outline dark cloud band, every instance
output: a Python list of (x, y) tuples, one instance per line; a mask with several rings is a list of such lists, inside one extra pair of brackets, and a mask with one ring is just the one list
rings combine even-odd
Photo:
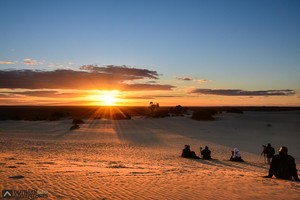
[(194, 79), (187, 77), (176, 77), (177, 80), (186, 81), (192, 81)]
[(4, 70), (0, 71), (0, 88), (15, 89), (66, 89), (89, 90), (95, 89), (100, 90), (120, 89), (127, 90), (171, 90), (174, 86), (170, 85), (148, 84), (126, 84), (125, 81), (131, 81), (152, 78), (156, 80), (158, 75), (157, 72), (144, 69), (128, 68), (124, 66), (119, 67), (117, 66), (109, 66), (104, 68), (92, 66), (82, 66), (79, 71), (62, 69), (51, 71), (29, 70)]
[(196, 89), (191, 92), (191, 93), (209, 95), (213, 95), (232, 96), (288, 96), (296, 94), (297, 93), (293, 90), (288, 89), (284, 90), (266, 90), (250, 91), (235, 89)]
[(138, 78), (143, 78), (158, 79), (159, 74), (155, 71), (153, 71), (146, 69), (131, 68), (126, 66), (126, 65), (119, 66), (113, 65), (108, 65), (104, 67), (100, 67), (97, 65), (84, 65), (79, 68), (82, 70), (86, 70), (95, 73), (102, 73), (118, 75), (127, 76), (132, 76)]

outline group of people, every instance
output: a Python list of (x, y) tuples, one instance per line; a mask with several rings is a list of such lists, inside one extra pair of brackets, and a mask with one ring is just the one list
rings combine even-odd
[[(291, 180), (293, 179), (296, 181), (300, 181), (298, 177), (297, 170), (295, 162), (295, 160), (292, 156), (288, 155), (288, 148), (284, 146), (280, 147), (279, 150), (279, 154), (275, 155), (275, 149), (271, 146), (270, 142), (268, 145), (263, 145), (263, 152), (260, 154), (265, 156), (265, 163), (271, 164), (270, 165), (270, 167), (269, 172), (267, 176), (264, 176), (264, 178), (272, 178), (274, 175), (276, 178), (283, 179)], [(203, 150), (201, 146), (200, 149), (200, 153), (198, 157), (195, 152), (191, 150), (189, 145), (185, 145), (184, 149), (183, 149), (181, 157), (187, 158), (204, 159), (211, 159), (211, 151), (210, 151), (208, 146), (206, 146)], [(244, 162), (244, 161), (241, 156), (240, 152), (238, 148), (234, 148), (232, 151), (232, 154), (229, 160), (232, 161), (240, 162)]]
[(202, 147), (200, 147), (200, 154), (198, 157), (195, 152), (190, 150), (190, 145), (185, 145), (183, 151), (182, 149), (182, 153), (181, 157), (187, 158), (191, 158), (200, 159), (202, 156), (202, 159), (211, 159), (211, 152), (208, 147), (209, 146), (205, 146), (205, 149), (202, 149)]
[[(205, 148), (200, 147), (200, 153), (198, 157), (195, 152), (190, 150), (190, 145), (185, 145), (183, 151), (182, 149), (182, 153), (181, 157), (187, 158), (204, 159), (211, 159), (211, 151), (208, 146), (205, 146)], [(234, 148), (232, 152), (232, 154), (229, 160), (231, 161), (244, 162), (240, 154), (240, 150), (239, 152), (238, 148)]]

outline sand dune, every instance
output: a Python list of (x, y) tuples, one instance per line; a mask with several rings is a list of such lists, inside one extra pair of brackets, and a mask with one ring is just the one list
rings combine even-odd
[[(138, 118), (117, 121), (105, 120), (89, 120), (77, 130), (69, 131), (71, 120), (31, 122), (25, 121), (0, 121), (0, 188), (5, 189), (20, 190), (34, 189), (49, 191), (48, 199), (287, 199), (300, 199), (300, 182), (273, 179), (265, 179), (260, 177), (267, 174), (268, 167), (260, 156), (261, 145), (270, 142), (276, 148), (282, 145), (289, 146), (289, 153), (295, 157), (299, 170), (300, 162), (300, 151), (298, 143), (300, 136), (300, 112), (247, 112), (243, 115), (235, 114), (222, 114), (217, 121), (209, 122), (194, 121), (188, 118), (178, 117), (160, 119)], [(196, 160), (180, 158), (180, 154), (184, 144), (190, 144), (192, 149), (199, 154), (199, 147), (208, 145), (212, 151), (213, 160)], [(243, 157), (247, 162), (243, 163), (236, 163), (228, 161), (231, 149), (235, 146), (239, 147)]]

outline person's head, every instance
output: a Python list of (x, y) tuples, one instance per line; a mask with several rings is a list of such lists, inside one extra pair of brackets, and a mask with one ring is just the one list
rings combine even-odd
[(271, 145), (269, 142), (267, 146), (270, 147)]
[(208, 150), (208, 146), (205, 146), (205, 149)]
[(284, 146), (283, 146), (279, 148), (279, 154), (282, 155), (288, 155), (288, 148)]

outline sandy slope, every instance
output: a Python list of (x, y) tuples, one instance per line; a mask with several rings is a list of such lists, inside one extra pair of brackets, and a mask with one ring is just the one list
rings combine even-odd
[[(300, 134), (300, 112), (247, 112), (243, 115), (235, 114), (223, 114), (218, 121), (210, 122), (200, 122), (180, 117), (176, 118), (154, 119), (137, 118), (127, 121), (117, 121), (103, 120), (89, 121), (76, 131), (68, 131), (71, 121), (67, 120), (51, 122), (0, 121), (0, 189), (40, 189), (49, 191), (49, 199), (217, 199), (300, 199), (300, 182), (264, 179), (260, 177), (267, 174), (268, 167), (260, 157), (261, 145), (270, 142), (277, 148), (281, 145), (288, 145), (290, 154), (295, 157), (299, 170), (300, 154), (299, 144)], [(194, 160), (179, 158), (184, 144), (190, 144), (192, 149), (199, 153), (199, 147), (207, 145), (211, 148), (214, 161)], [(230, 151), (235, 146), (239, 147), (247, 163), (234, 163), (226, 160), (230, 157)], [(8, 178), (17, 175), (25, 176), (20, 179)], [(266, 126), (271, 123), (271, 127)]]

